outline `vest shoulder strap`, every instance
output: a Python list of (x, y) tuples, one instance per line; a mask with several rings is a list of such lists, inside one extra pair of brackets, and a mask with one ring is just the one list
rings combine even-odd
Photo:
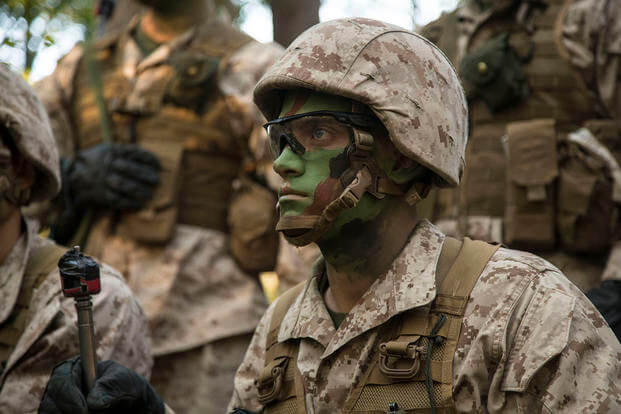
[[(434, 302), (434, 306), (435, 310), (455, 315), (463, 315), (467, 301), (471, 291), (483, 270), (500, 245), (494, 245), (481, 241), (474, 241), (469, 238), (465, 238), (445, 277), (440, 274), (441, 279), (437, 279), (437, 296)], [(456, 245), (450, 238), (446, 238), (448, 243), (446, 253), (443, 245), (443, 251), (447, 256), (454, 253)], [(441, 258), (438, 263), (446, 267), (445, 261)]]
[(279, 296), (277, 301), (274, 306), (274, 309), (270, 323), (266, 343), (266, 350), (269, 350), (272, 346), (278, 342), (278, 335), (281, 325), (286, 313), (300, 293), (304, 290), (308, 282), (309, 281), (303, 281), (285, 292)]

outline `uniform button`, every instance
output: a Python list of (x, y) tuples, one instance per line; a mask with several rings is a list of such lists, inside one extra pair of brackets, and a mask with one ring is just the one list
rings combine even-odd
[(191, 76), (193, 76), (197, 75), (198, 71), (198, 67), (193, 65), (194, 66), (190, 66), (187, 70), (187, 74)]
[(486, 63), (482, 61), (480, 63), (479, 61), (477, 67), (480, 74), (486, 74), (488, 70), (488, 67)]

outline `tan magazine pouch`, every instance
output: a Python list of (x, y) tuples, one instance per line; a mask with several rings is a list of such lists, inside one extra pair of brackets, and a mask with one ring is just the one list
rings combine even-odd
[(146, 140), (140, 143), (141, 147), (157, 156), (160, 162), (161, 168), (158, 186), (152, 198), (144, 208), (138, 212), (124, 214), (121, 218), (119, 225), (119, 233), (140, 242), (151, 243), (165, 243), (171, 238), (177, 221), (178, 211), (177, 199), (178, 195), (180, 170), (183, 152), (183, 144), (175, 140), (163, 140)]
[(510, 246), (542, 249), (553, 248), (555, 240), (555, 201), (554, 182), (558, 175), (557, 142), (554, 119), (536, 119), (527, 121), (514, 122), (507, 124), (507, 149), (508, 157), (505, 218), (505, 239)]

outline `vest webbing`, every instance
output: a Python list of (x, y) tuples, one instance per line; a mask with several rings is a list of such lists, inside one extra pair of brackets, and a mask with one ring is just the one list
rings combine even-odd
[[(463, 243), (447, 237), (438, 261), (436, 272), (437, 295), (433, 302), (429, 305), (407, 311), (394, 317), (380, 329), (376, 352), (361, 382), (354, 387), (347, 399), (342, 412), (353, 413), (386, 413), (390, 402), (396, 402), (406, 413), (417, 413), (432, 412), (431, 398), (436, 413), (453, 412), (452, 385), (452, 365), (463, 316), (470, 293), (482, 271), (499, 246), (465, 238)], [(296, 339), (278, 343), (278, 333), (286, 313), (303, 291), (310, 286), (308, 282), (303, 282), (283, 294), (275, 305), (266, 341), (266, 352), (264, 369), (257, 380), (260, 402), (265, 405), (264, 414), (306, 414), (304, 390), (301, 375), (296, 364), (300, 341)], [(403, 373), (417, 364), (419, 368), (406, 375)]]
[[(188, 46), (174, 51), (158, 68), (148, 92), (136, 91), (135, 79), (128, 79), (124, 72), (122, 44), (130, 34), (118, 35), (98, 44), (98, 63), (104, 88), (104, 96), (110, 115), (113, 141), (137, 144), (155, 154), (162, 162), (159, 185), (153, 198), (145, 209), (133, 214), (124, 212), (119, 228), (126, 226), (125, 233), (140, 241), (161, 243), (170, 240), (174, 223), (187, 224), (227, 232), (227, 211), (232, 191), (232, 183), (241, 169), (248, 143), (240, 141), (237, 124), (230, 122), (231, 112), (230, 99), (215, 86), (217, 78), (233, 54), (252, 39), (244, 33), (214, 21), (210, 26), (202, 27)], [(94, 95), (88, 81), (88, 76), (82, 63), (77, 69), (73, 80), (74, 92), (70, 104), (74, 130), (76, 151), (89, 148), (102, 142), (101, 122)], [(197, 111), (179, 104), (176, 99), (191, 97), (201, 103), (202, 111)], [(208, 62), (218, 62), (215, 71), (204, 70)], [(205, 76), (205, 80), (199, 82), (190, 75), (196, 73), (196, 77)], [(139, 110), (127, 103), (140, 101)]]
[[(536, 31), (523, 39), (532, 40), (533, 50), (532, 58), (521, 66), (522, 71), (528, 82), (530, 94), (524, 101), (496, 113), (492, 113), (481, 99), (475, 99), (468, 104), (471, 118), (471, 135), (468, 141), (466, 157), (469, 161), (460, 187), (461, 195), (461, 211), (468, 216), (482, 216), (503, 217), (505, 213), (506, 165), (506, 156), (501, 137), (506, 134), (507, 123), (518, 121), (542, 118), (554, 119), (559, 132), (568, 132), (576, 129), (589, 119), (599, 118), (597, 110), (598, 106), (595, 96), (577, 77), (570, 64), (563, 60), (555, 43), (555, 24), (565, 0), (549, 0), (549, 5), (543, 13), (535, 18)], [(478, 47), (501, 32), (508, 32), (516, 36), (523, 33), (523, 29), (515, 21), (514, 15), (501, 15), (492, 17), (478, 28), (469, 40), (469, 52)]]
[(62, 255), (66, 252), (66, 248), (54, 244), (50, 244), (41, 247), (34, 252), (30, 257), (27, 264), (18, 296), (15, 306), (10, 316), (0, 326), (0, 360), (4, 365), (13, 351), (19, 339), (23, 333), (31, 317), (29, 310), (34, 291), (45, 279), (49, 273), (53, 271)]

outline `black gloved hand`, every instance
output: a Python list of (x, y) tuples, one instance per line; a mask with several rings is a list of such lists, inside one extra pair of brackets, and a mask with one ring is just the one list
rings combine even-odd
[(80, 357), (76, 357), (55, 366), (39, 407), (38, 414), (86, 414), (90, 413), (105, 414), (165, 414), (165, 407), (159, 396), (144, 377), (125, 367), (113, 361), (107, 361), (99, 362), (97, 366), (97, 378), (93, 387), (86, 398), (82, 392), (82, 369)]
[(621, 280), (605, 280), (597, 287), (590, 290), (587, 294), (588, 297), (599, 311), (608, 323), (619, 340), (621, 340)]
[(116, 210), (139, 209), (151, 198), (153, 191), (159, 180), (160, 163), (153, 154), (135, 145), (118, 143), (110, 144), (105, 143), (79, 152), (73, 161), (68, 163), (66, 173), (67, 182), (71, 198), (76, 209), (86, 209), (92, 207), (99, 207)]

